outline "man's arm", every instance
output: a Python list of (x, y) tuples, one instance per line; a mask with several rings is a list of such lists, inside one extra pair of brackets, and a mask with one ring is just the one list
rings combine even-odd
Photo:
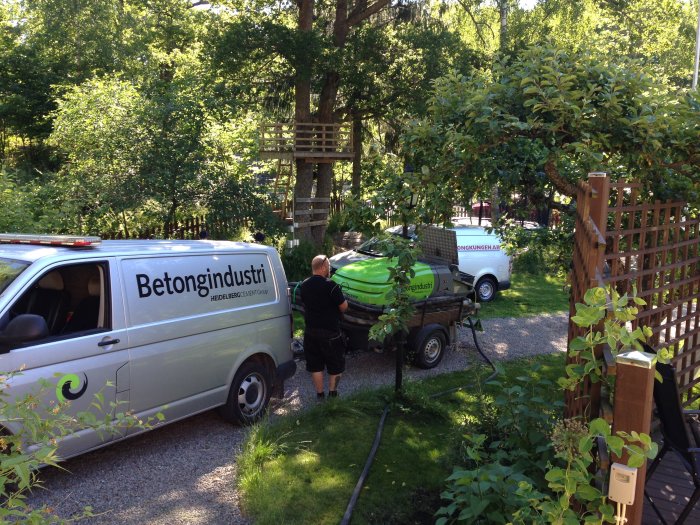
[(338, 306), (339, 311), (342, 313), (344, 313), (348, 308), (348, 303), (346, 299), (345, 301)]

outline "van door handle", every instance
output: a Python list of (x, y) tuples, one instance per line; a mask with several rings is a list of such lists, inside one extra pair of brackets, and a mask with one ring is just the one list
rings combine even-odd
[(119, 343), (120, 341), (120, 339), (108, 339), (110, 340), (105, 340), (98, 342), (97, 346), (102, 347), (107, 346)]

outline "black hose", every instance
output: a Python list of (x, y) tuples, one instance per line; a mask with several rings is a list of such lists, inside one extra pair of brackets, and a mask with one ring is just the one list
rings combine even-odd
[[(496, 368), (494, 364), (482, 350), (480, 346), (476, 335), (476, 331), (473, 320), (469, 317), (467, 317), (469, 324), (468, 326), (471, 330), (473, 337), (474, 342), (477, 350), (484, 359), (491, 367), (493, 371), (489, 377), (484, 382), (488, 382), (494, 378), (498, 374), (498, 370)], [(470, 385), (464, 385), (431, 395), (430, 397), (439, 397), (453, 393), (461, 390), (465, 388)]]
[(367, 459), (363, 470), (357, 482), (343, 517), (341, 521), (341, 525), (348, 525), (352, 516), (352, 513), (372, 464), (378, 448), (385, 422), (389, 409), (389, 403), (385, 407), (381, 417), (370, 453)]
[[(389, 404), (387, 404), (384, 409), (377, 429), (374, 442), (367, 459), (363, 470), (357, 482), (343, 517), (339, 525), (349, 525), (351, 517), (365, 481), (375, 457), (381, 438), (386, 419), (389, 409)], [(476, 331), (471, 317), (467, 317), (474, 341), (476, 347), (480, 354), (484, 358), (494, 371), (486, 380), (487, 382), (497, 375), (498, 371), (493, 363), (484, 353), (480, 347), (476, 335)], [(464, 385), (450, 390), (431, 395), (431, 397), (437, 397), (458, 391), (469, 385)]]

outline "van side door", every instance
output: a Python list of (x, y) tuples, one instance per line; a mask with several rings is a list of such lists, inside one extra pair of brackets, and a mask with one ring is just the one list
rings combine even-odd
[(281, 348), (289, 334), (280, 329), (279, 318), (288, 326), (288, 304), (282, 300), (277, 285), (278, 279), (266, 253), (248, 251), (123, 258), (120, 263), (124, 293), (130, 352), (131, 392), (130, 408), (138, 417), (147, 418), (162, 410), (168, 422), (223, 404), (226, 400), (234, 372), (250, 353), (269, 351), (268, 340), (280, 341)]
[[(0, 371), (23, 371), (12, 379), (10, 392), (17, 399), (29, 393), (40, 393), (39, 413), (46, 413), (62, 403), (68, 403), (65, 413), (91, 412), (99, 421), (114, 414), (116, 400), (128, 394), (128, 356), (123, 309), (114, 306), (121, 303), (120, 288), (115, 281), (117, 272), (112, 270), (113, 261), (108, 258), (76, 262), (54, 263), (42, 269), (16, 296), (0, 314), (3, 323), (23, 314), (39, 315), (47, 321), (48, 335), (38, 340), (19, 344), (0, 356)], [(63, 458), (79, 454), (114, 439), (114, 433), (85, 428), (75, 428), (73, 435), (59, 441), (58, 455)], [(20, 432), (20, 424), (16, 422), (0, 422), (14, 433)], [(102, 407), (93, 406), (98, 393), (105, 399)], [(115, 409), (126, 413), (126, 403)], [(46, 386), (39, 389), (43, 380)]]

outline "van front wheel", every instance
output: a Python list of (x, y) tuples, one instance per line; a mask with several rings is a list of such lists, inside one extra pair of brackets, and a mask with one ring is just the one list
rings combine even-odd
[(234, 377), (226, 404), (219, 408), (220, 415), (226, 420), (244, 425), (253, 423), (261, 418), (265, 411), (269, 402), (271, 391), (271, 382), (268, 371), (261, 363), (250, 362), (243, 364)]
[(486, 276), (480, 279), (475, 287), (477, 295), (477, 302), (488, 302), (494, 299), (495, 295), (497, 291), (497, 282), (492, 277)]

